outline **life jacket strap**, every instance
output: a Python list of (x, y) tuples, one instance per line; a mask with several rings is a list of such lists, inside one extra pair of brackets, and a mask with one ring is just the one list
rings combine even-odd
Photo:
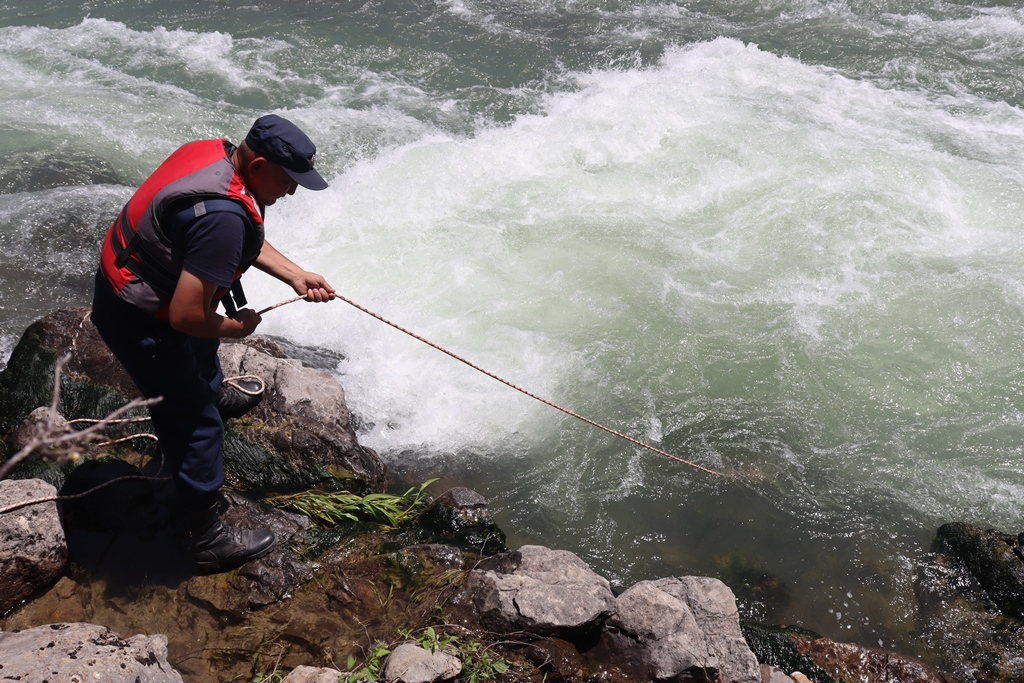
[(238, 309), (245, 306), (247, 302), (240, 279), (233, 282), (228, 292), (226, 292), (220, 300), (228, 317), (234, 318)]

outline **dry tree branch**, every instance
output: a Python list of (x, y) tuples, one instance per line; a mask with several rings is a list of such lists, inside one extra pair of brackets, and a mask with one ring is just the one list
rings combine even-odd
[(136, 407), (151, 405), (160, 401), (160, 397), (149, 399), (136, 398), (84, 429), (75, 431), (59, 417), (57, 410), (60, 393), (60, 378), (63, 368), (70, 359), (69, 353), (58, 360), (54, 373), (54, 384), (51, 404), (45, 412), (45, 418), (35, 425), (35, 433), (28, 441), (25, 446), (0, 466), (0, 479), (4, 478), (14, 467), (34, 452), (52, 460), (77, 459), (80, 446), (101, 438), (98, 432), (116, 420), (119, 416)]

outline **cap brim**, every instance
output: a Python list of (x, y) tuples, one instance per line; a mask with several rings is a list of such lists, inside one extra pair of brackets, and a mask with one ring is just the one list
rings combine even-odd
[(312, 169), (303, 173), (299, 173), (282, 166), (286, 173), (297, 183), (304, 188), (312, 190), (322, 190), (327, 188), (328, 184), (316, 170)]

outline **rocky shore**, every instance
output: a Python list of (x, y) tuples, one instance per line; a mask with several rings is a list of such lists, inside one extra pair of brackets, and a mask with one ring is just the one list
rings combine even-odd
[[(458, 487), (416, 504), (415, 521), (393, 524), (355, 513), (333, 525), (281, 505), (281, 495), (307, 491), (399, 494), (410, 486), (393, 481), (378, 455), (357, 442), (340, 384), (316, 365), (331, 365), (319, 352), (261, 338), (222, 346), (225, 375), (258, 374), (268, 383), (267, 398), (250, 415), (229, 422), (226, 443), (226, 521), (273, 529), (280, 540), (273, 553), (227, 574), (197, 576), (188, 549), (188, 536), (173, 514), (157, 446), (145, 436), (145, 423), (128, 423), (120, 431), (133, 439), (112, 445), (83, 445), (79, 457), (52, 462), (30, 457), (0, 483), (0, 509), (34, 499), (49, 499), (0, 513), (0, 681), (332, 681), (658, 681), (740, 683), (997, 682), (1024, 681), (1024, 538), (951, 523), (938, 530), (930, 561), (921, 567), (917, 588), (924, 631), (937, 652), (927, 663), (892, 651), (832, 641), (798, 628), (742, 622), (731, 589), (714, 577), (670, 576), (615, 589), (571, 552), (535, 546), (508, 549), (481, 495)], [(55, 362), (68, 353), (57, 410), (66, 421), (103, 417), (135, 396), (133, 386), (93, 331), (84, 308), (52, 313), (28, 329), (0, 377), (0, 458), (11, 457), (33, 433), (33, 410), (51, 403)], [(414, 502), (419, 493), (394, 498)]]

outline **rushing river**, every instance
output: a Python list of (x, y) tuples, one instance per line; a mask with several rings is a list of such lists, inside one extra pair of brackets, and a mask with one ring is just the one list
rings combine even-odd
[[(293, 259), (323, 274), (345, 295), (544, 398), (730, 477), (711, 476), (631, 445), (528, 398), (345, 305), (292, 304), (267, 314), (259, 331), (342, 355), (336, 368), (359, 422), (360, 437), (409, 480), (469, 485), (490, 498), (513, 546), (531, 542), (572, 550), (617, 583), (691, 572), (720, 577), (738, 590), (748, 617), (801, 625), (838, 639), (925, 653), (931, 646), (919, 633), (913, 579), (938, 524), (957, 519), (1015, 532), (1024, 529), (1024, 239), (1024, 9), (995, 0), (964, 4), (934, 0), (703, 0), (298, 0), (286, 3), (0, 0), (0, 357), (6, 359), (26, 325), (55, 307), (87, 304), (102, 232), (133, 189), (176, 145), (202, 136), (241, 139), (256, 116), (273, 110), (298, 122), (318, 144), (318, 167), (332, 186), (322, 193), (300, 192), (269, 209), (268, 238)], [(262, 308), (292, 295), (285, 286), (256, 272), (246, 278), (249, 299)]]

